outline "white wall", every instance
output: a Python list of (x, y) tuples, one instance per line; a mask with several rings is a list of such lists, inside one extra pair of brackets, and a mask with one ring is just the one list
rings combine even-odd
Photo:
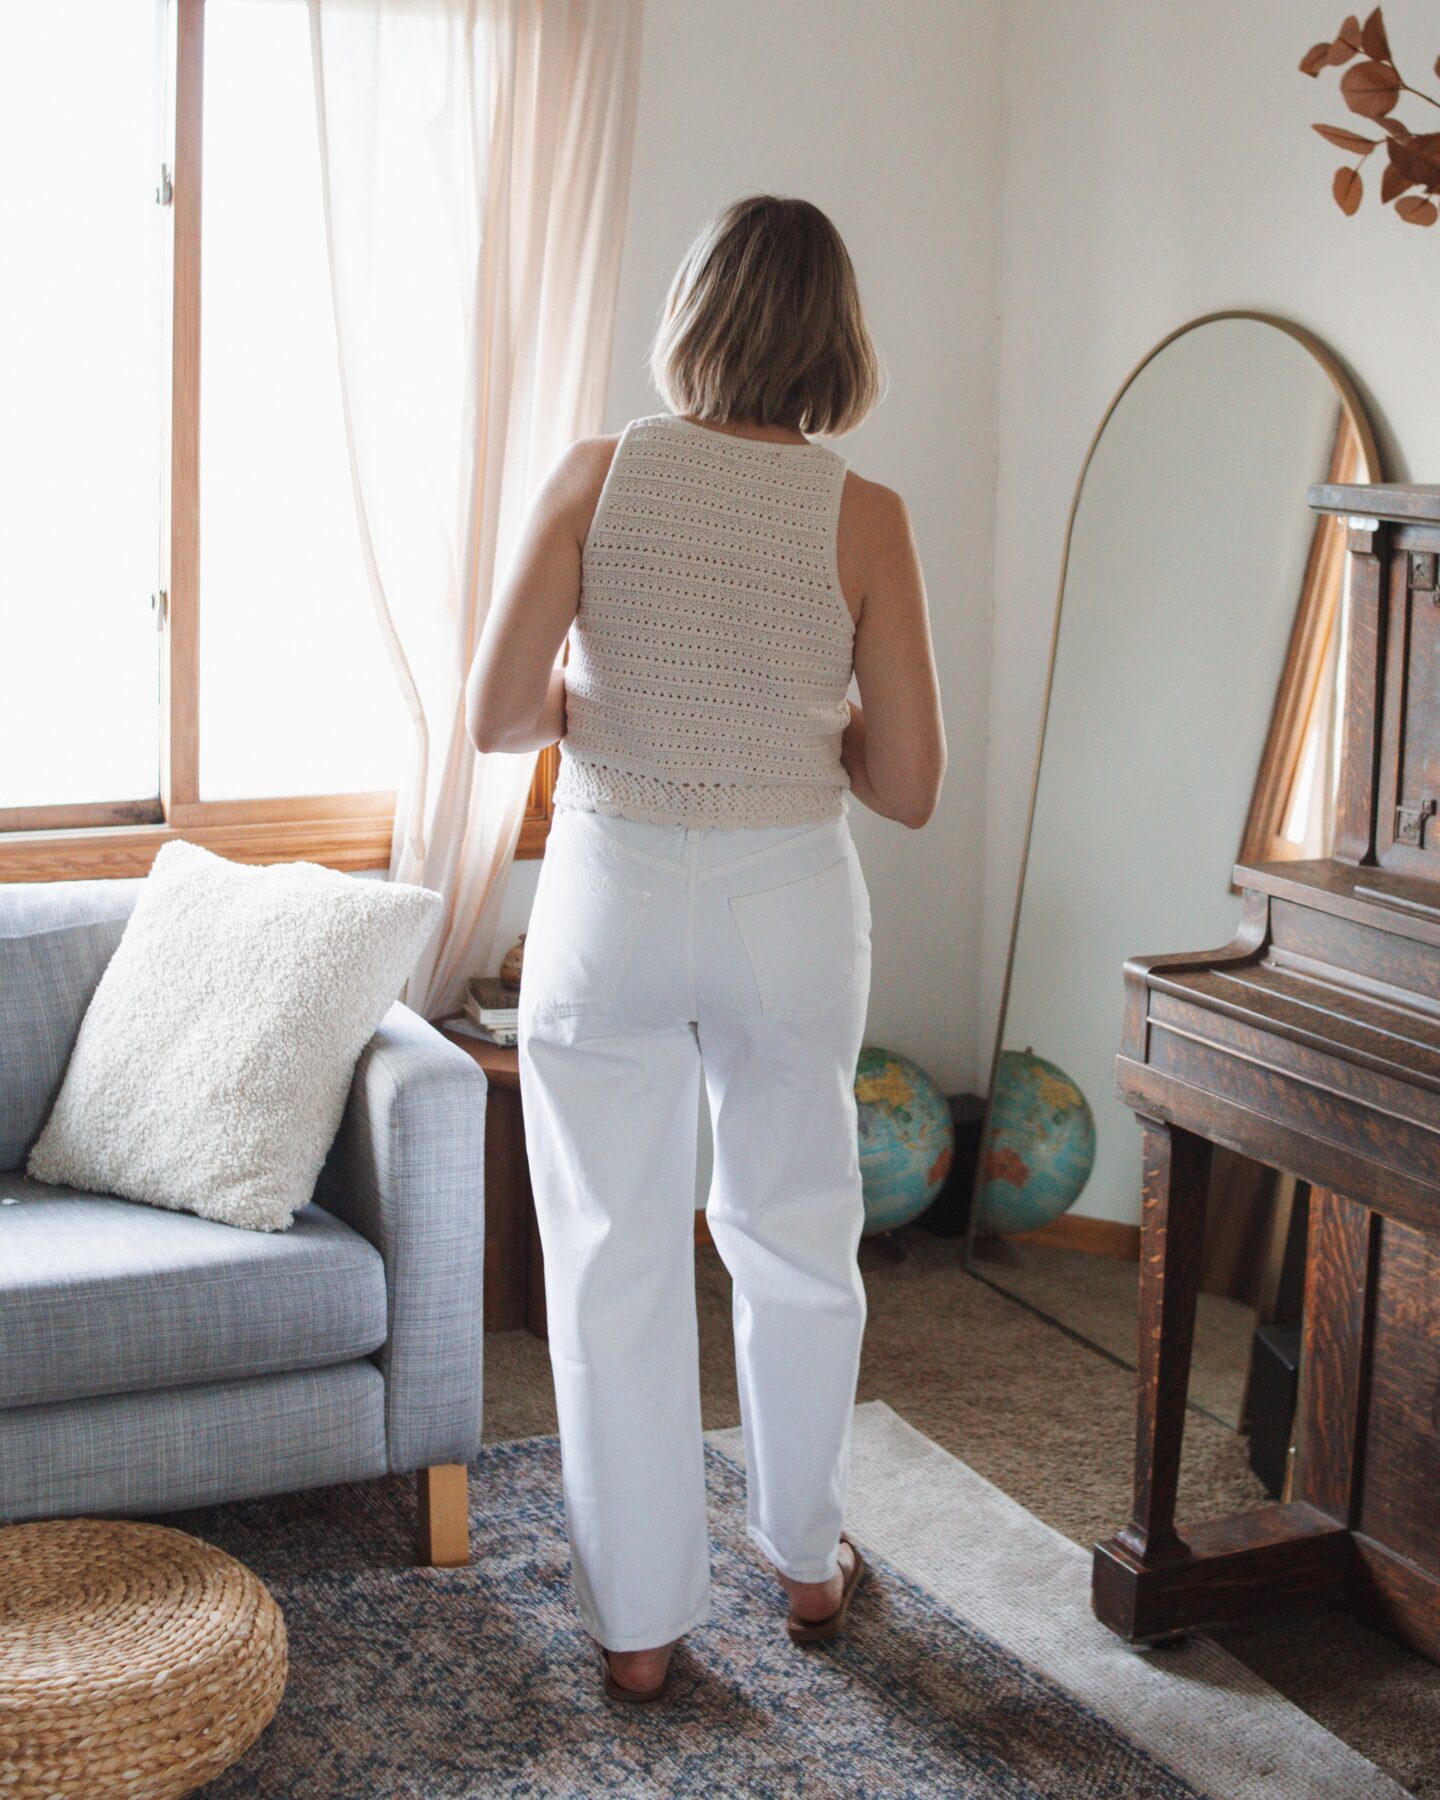
[[(1334, 70), (1313, 82), (1295, 69), (1302, 52), (1333, 29), (1339, 14), (1273, 0), (1213, 0), (1205, 6), (1158, 6), (1151, 0), (1011, 0), (1006, 9), (1006, 171), (1003, 208), (996, 560), (988, 767), (982, 989), (976, 1041), (992, 1043), (1032, 771), (1057, 570), (1070, 495), (1094, 424), (1129, 370), (1169, 329), (1205, 311), (1241, 307), (1280, 313), (1311, 328), (1343, 358), (1370, 397), (1389, 476), (1439, 481), (1440, 229), (1409, 228), (1377, 204), (1378, 173), (1357, 215), (1346, 220), (1330, 197), (1330, 176), (1342, 158), (1309, 129), (1312, 121), (1359, 124), (1339, 102)], [(1386, 0), (1385, 19), (1401, 75), (1425, 91), (1440, 91), (1429, 72), (1440, 44), (1440, 14), (1422, 0)], [(1399, 113), (1417, 125), (1434, 110), (1412, 100)]]
[[(1440, 480), (1436, 305), (1440, 234), (1404, 226), (1369, 193), (1355, 218), (1343, 218), (1328, 191), (1338, 156), (1309, 129), (1312, 120), (1346, 121), (1333, 71), (1314, 82), (1297, 73), (1298, 58), (1335, 20), (1284, 0), (1164, 8), (1145, 0), (812, 0), (647, 0), (638, 138), (605, 430), (658, 407), (643, 361), (668, 278), (708, 208), (753, 188), (807, 195), (831, 213), (850, 244), (892, 388), (878, 414), (840, 447), (860, 472), (898, 487), (911, 506), (927, 576), (951, 761), (940, 809), (922, 833), (907, 833), (854, 805), (851, 816), (876, 908), (870, 1037), (919, 1057), (948, 1090), (979, 1087), (987, 1076), (1032, 770), (1060, 549), (1070, 495), (1090, 433), (1126, 373), (1162, 335), (1197, 313), (1240, 306), (1278, 312), (1311, 327), (1345, 359), (1368, 395), (1391, 475)], [(1402, 73), (1422, 87), (1440, 41), (1424, 0), (1387, 0), (1386, 17)], [(493, 962), (527, 920), (538, 863), (515, 865)]]
[[(949, 752), (949, 769), (939, 808), (922, 832), (910, 832), (852, 803), (850, 819), (874, 904), (874, 980), (867, 1038), (914, 1055), (949, 1092), (975, 1087), (983, 788), (991, 567), (1000, 157), (1000, 15), (997, 0), (784, 0), (647, 0), (637, 141), (605, 431), (663, 407), (646, 374), (645, 359), (670, 277), (709, 209), (754, 190), (806, 196), (831, 215), (852, 251), (871, 328), (889, 375), (889, 394), (867, 424), (835, 445), (860, 473), (898, 488), (909, 504), (927, 577)], [(527, 920), (539, 863), (515, 865), (493, 959), (496, 963)]]

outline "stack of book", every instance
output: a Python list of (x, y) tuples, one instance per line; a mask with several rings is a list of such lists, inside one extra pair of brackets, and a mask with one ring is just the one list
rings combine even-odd
[(518, 1042), (518, 993), (497, 977), (476, 977), (470, 982), (463, 1013), (445, 1022), (449, 1027), (500, 1045), (513, 1046)]
[(470, 1023), (480, 1032), (491, 1037), (497, 1043), (514, 1045), (518, 1036), (518, 991), (508, 987), (499, 977), (478, 977), (471, 980), (465, 1003), (465, 1014)]

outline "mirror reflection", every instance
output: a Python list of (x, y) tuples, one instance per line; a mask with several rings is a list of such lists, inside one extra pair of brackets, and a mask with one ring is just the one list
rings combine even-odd
[[(1061, 587), (1048, 700), (971, 1230), (973, 1269), (1125, 1363), (1134, 1365), (1141, 1183), (1140, 1132), (1133, 1113), (1112, 1095), (1125, 958), (1178, 945), (1223, 945), (1233, 937), (1241, 904), (1230, 879), (1234, 863), (1326, 854), (1330, 845), (1344, 654), (1343, 537), (1337, 520), (1316, 518), (1305, 498), (1314, 481), (1373, 479), (1370, 433), (1322, 350), (1271, 321), (1232, 316), (1195, 323), (1162, 344), (1129, 380), (1099, 431), (1079, 482)], [(1275, 1318), (1295, 1204), (1293, 1184), (1222, 1154), (1215, 1178), (1190, 1398), (1234, 1427), (1244, 1422), (1256, 1325)]]

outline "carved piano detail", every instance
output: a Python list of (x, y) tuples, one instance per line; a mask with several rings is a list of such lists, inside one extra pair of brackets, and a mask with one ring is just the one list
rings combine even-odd
[[(1143, 1136), (1141, 1320), (1135, 1497), (1131, 1522), (1094, 1551), (1095, 1613), (1129, 1641), (1337, 1601), (1440, 1658), (1440, 828), (1435, 819), (1440, 787), (1440, 487), (1322, 486), (1309, 491), (1312, 508), (1348, 518), (1351, 606), (1341, 778), (1332, 858), (1236, 867), (1244, 908), (1235, 941), (1218, 950), (1134, 958), (1126, 964), (1123, 1038), (1116, 1064), (1117, 1092), (1139, 1115)], [(1287, 1171), (1312, 1185), (1297, 1466), (1285, 1503), (1193, 1527), (1176, 1526), (1175, 1507), (1210, 1153), (1216, 1143)]]

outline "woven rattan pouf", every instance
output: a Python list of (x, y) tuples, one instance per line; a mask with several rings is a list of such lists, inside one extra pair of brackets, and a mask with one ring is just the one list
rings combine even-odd
[(286, 1677), (286, 1634), (281, 1611), (261, 1581), (234, 1558), (171, 1528), (135, 1522), (77, 1519), (0, 1527), (0, 1792), (9, 1800), (168, 1800), (189, 1793), (238, 1759), (262, 1732), (279, 1704)]

